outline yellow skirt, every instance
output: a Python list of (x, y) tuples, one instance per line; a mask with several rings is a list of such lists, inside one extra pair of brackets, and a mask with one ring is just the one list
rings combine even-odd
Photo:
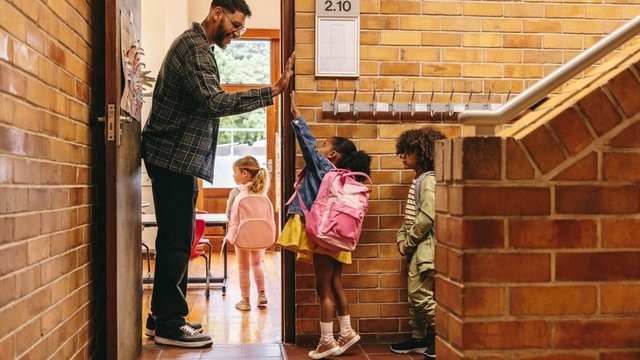
[(313, 254), (324, 254), (330, 256), (341, 263), (348, 264), (352, 264), (351, 252), (333, 251), (328, 250), (318, 245), (312, 241), (308, 240), (301, 216), (296, 214), (289, 218), (284, 227), (276, 244), (278, 244), (287, 249), (297, 253), (297, 260), (306, 262), (313, 263)]

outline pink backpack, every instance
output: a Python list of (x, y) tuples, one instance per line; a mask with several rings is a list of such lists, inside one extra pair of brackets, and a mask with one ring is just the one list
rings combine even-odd
[(370, 176), (360, 172), (352, 172), (342, 169), (333, 169), (325, 174), (321, 182), (318, 194), (309, 211), (298, 193), (298, 199), (305, 218), (305, 227), (308, 238), (320, 246), (332, 251), (351, 251), (355, 249), (361, 233), (363, 220), (368, 208), (368, 198), (371, 191), (370, 187), (356, 180), (356, 176), (361, 176), (371, 182)]
[(238, 227), (235, 239), (229, 239), (229, 242), (240, 248), (250, 250), (267, 249), (276, 241), (276, 233), (272, 203), (266, 196), (262, 195), (253, 194), (244, 196), (238, 199), (237, 210)]

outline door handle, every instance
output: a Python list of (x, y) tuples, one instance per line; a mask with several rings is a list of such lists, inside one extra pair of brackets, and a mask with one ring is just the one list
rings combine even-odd
[(118, 140), (117, 142), (120, 146), (122, 137), (122, 123), (132, 123), (134, 119), (130, 116), (124, 115), (120, 115), (118, 124), (115, 123), (115, 114), (116, 108), (115, 104), (108, 104), (106, 111), (107, 115), (98, 117), (99, 122), (106, 122), (105, 135), (106, 141), (116, 141), (116, 133), (118, 133)]

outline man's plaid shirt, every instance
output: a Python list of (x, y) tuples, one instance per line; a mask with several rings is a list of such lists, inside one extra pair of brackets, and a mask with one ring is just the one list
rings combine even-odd
[(142, 133), (142, 155), (146, 162), (180, 173), (200, 177), (212, 183), (219, 124), (219, 117), (244, 113), (273, 104), (270, 87), (239, 92), (229, 93), (223, 91), (220, 84), (219, 73), (213, 50), (208, 44), (204, 30), (199, 23), (194, 22), (191, 28), (178, 37), (170, 47), (160, 69), (154, 91), (150, 115)]

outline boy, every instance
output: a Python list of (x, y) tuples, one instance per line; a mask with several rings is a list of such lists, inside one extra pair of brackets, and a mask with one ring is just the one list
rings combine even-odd
[(443, 134), (437, 131), (424, 129), (411, 129), (402, 133), (396, 142), (396, 153), (402, 160), (404, 167), (415, 171), (415, 177), (410, 188), (405, 208), (405, 219), (396, 236), (398, 250), (401, 255), (408, 256), (408, 273), (407, 284), (409, 308), (411, 317), (410, 324), (412, 331), (411, 338), (401, 343), (392, 344), (389, 349), (395, 353), (424, 353), (426, 359), (435, 359), (435, 339), (434, 316), (436, 304), (434, 298), (435, 270), (434, 264), (435, 254), (435, 185), (434, 162), (434, 146), (436, 140), (445, 138)]

